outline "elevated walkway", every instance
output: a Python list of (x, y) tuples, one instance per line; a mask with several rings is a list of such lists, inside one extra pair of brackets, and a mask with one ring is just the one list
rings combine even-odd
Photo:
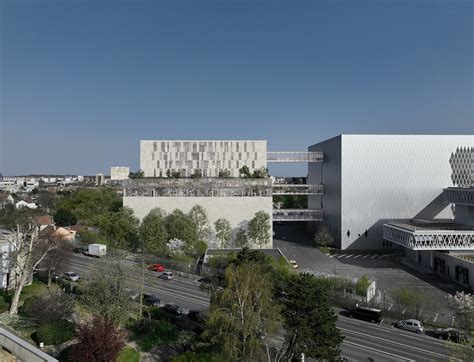
[(273, 221), (323, 221), (323, 209), (273, 209)]
[(273, 184), (273, 195), (323, 195), (323, 185), (319, 185), (297, 184)]
[(474, 206), (474, 188), (469, 188), (451, 187), (443, 190), (443, 196), (446, 202), (450, 203), (463, 205), (470, 206)]
[(305, 163), (316, 162), (324, 162), (324, 156), (323, 152), (289, 151), (288, 152), (282, 151), (283, 152), (277, 151), (272, 152), (267, 152), (267, 162), (280, 163), (288, 163), (301, 162)]

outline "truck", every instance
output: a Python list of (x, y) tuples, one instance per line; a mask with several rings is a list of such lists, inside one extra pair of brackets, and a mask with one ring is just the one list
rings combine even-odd
[(89, 244), (88, 247), (88, 255), (99, 258), (106, 255), (106, 245), (102, 244)]

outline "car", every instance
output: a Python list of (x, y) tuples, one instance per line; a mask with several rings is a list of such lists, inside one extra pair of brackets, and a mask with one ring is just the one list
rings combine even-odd
[(433, 333), (434, 337), (441, 339), (448, 340), (453, 341), (451, 342), (462, 343), (468, 341), (466, 334), (462, 331), (458, 329), (454, 328), (437, 328)]
[(291, 265), (293, 269), (298, 269), (299, 266), (298, 265), (295, 260), (289, 260), (289, 262)]
[(348, 316), (352, 318), (353, 317), (359, 319), (368, 321), (374, 323), (381, 323), (382, 319), (382, 310), (374, 308), (359, 306), (356, 305), (356, 307), (348, 311)]
[(163, 272), (165, 270), (164, 265), (156, 263), (158, 264), (153, 264), (147, 267), (147, 269), (152, 271), (159, 272)]
[(77, 282), (80, 278), (78, 274), (74, 272), (65, 272), (63, 275), (63, 279), (68, 280), (73, 282)]
[(144, 294), (143, 297), (143, 304), (147, 306), (159, 306), (161, 305), (161, 301), (156, 295), (152, 294)]
[(421, 322), (417, 320), (413, 319), (409, 319), (405, 320), (401, 320), (393, 322), (392, 326), (399, 329), (411, 331), (420, 334), (423, 332), (424, 328)]
[(82, 254), (86, 253), (86, 249), (81, 247), (75, 247), (73, 250), (74, 253), (77, 254)]
[(199, 283), (206, 284), (211, 284), (212, 282), (211, 278), (209, 277), (204, 277), (202, 278), (201, 278), (197, 280)]
[(159, 278), (167, 280), (172, 280), (174, 278), (174, 274), (171, 272), (163, 272), (159, 277)]
[(163, 306), (163, 310), (172, 315), (179, 316), (181, 316), (185, 314), (185, 311), (175, 303), (168, 303)]
[(130, 288), (125, 288), (124, 290), (125, 292), (129, 297), (132, 301), (136, 301), (138, 299), (139, 295), (139, 293), (134, 290)]

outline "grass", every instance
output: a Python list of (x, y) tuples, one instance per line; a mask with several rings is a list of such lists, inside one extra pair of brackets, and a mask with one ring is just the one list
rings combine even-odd
[(131, 347), (125, 347), (120, 353), (117, 359), (117, 362), (139, 362), (140, 360), (140, 353), (133, 348)]
[(145, 351), (146, 352), (157, 346), (164, 345), (169, 345), (176, 341), (179, 335), (178, 330), (176, 327), (167, 322), (159, 320), (151, 320), (149, 321), (144, 321), (138, 324), (133, 328), (134, 338), (141, 351)]

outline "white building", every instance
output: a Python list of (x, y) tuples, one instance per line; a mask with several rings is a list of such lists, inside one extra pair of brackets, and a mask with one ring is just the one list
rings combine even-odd
[(201, 173), (203, 177), (218, 177), (220, 172), (230, 171), (230, 177), (238, 177), (240, 168), (247, 166), (251, 172), (267, 167), (267, 141), (259, 140), (185, 140), (140, 140), (140, 169), (144, 171), (144, 177), (166, 177), (171, 174), (179, 172), (181, 177), (189, 177), (197, 172)]
[(454, 217), (452, 208), (442, 197), (443, 188), (453, 184), (451, 177), (452, 172), (449, 161), (459, 147), (474, 147), (474, 137), (470, 135), (461, 136), (449, 135), (341, 135), (309, 147), (309, 151), (320, 151), (324, 153), (324, 163), (310, 164), (308, 170), (308, 184), (324, 184), (324, 192), (323, 196), (313, 195), (309, 197), (309, 208), (322, 208), (324, 212), (324, 221), (341, 249), (375, 249), (392, 248), (392, 242), (383, 239), (383, 224), (390, 220), (417, 219), (431, 220), (436, 219), (452, 220)]
[(109, 180), (125, 180), (129, 178), (130, 170), (130, 168), (129, 167), (119, 166), (114, 166), (113, 168), (112, 166), (110, 171), (111, 179)]
[(95, 185), (98, 186), (102, 186), (104, 183), (104, 175), (101, 173), (99, 173), (95, 175)]
[(15, 204), (15, 208), (19, 209), (21, 208), (25, 208), (36, 209), (37, 207), (36, 203), (30, 200), (20, 200)]

